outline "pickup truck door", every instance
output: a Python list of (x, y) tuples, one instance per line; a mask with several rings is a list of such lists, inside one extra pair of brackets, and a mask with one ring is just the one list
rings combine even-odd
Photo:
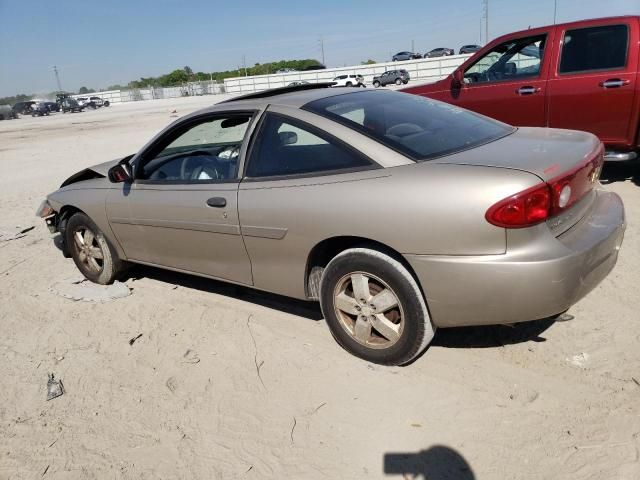
[(639, 40), (637, 19), (610, 19), (597, 21), (578, 27), (558, 27), (559, 48), (554, 57), (554, 68), (548, 84), (548, 125), (552, 127), (582, 130), (594, 133), (604, 142), (613, 147), (628, 148), (632, 146), (636, 135), (638, 119), (637, 97), (638, 44)]
[(545, 100), (547, 79), (551, 55), (547, 46), (552, 44), (554, 30), (551, 28), (532, 31), (525, 37), (516, 37), (502, 42), (489, 50), (465, 70), (463, 84), (458, 88), (452, 87), (446, 98), (438, 98), (516, 126), (545, 126)]

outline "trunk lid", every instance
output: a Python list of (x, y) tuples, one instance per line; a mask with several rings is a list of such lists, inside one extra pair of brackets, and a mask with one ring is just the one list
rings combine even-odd
[(590, 134), (576, 131), (544, 128), (520, 128), (512, 134), (480, 147), (430, 161), (434, 163), (472, 165), (512, 169), (532, 173), (544, 181), (549, 181), (576, 167), (582, 162), (587, 162), (597, 156), (602, 146), (598, 138)]

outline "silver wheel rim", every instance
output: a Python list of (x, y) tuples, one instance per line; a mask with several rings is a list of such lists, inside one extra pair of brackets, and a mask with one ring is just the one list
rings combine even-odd
[(74, 246), (75, 252), (79, 261), (86, 270), (93, 273), (98, 273), (102, 271), (104, 262), (104, 253), (94, 233), (87, 227), (82, 226), (75, 229), (73, 233)]
[(355, 341), (368, 348), (377, 349), (385, 349), (394, 345), (402, 336), (404, 325), (404, 312), (397, 295), (389, 285), (374, 275), (364, 272), (354, 272), (344, 276), (338, 281), (334, 290), (334, 310), (341, 326)]

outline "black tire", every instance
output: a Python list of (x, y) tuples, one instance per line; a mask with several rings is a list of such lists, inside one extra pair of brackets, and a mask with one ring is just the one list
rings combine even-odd
[(110, 103), (109, 101), (104, 101), (103, 106), (107, 107), (111, 104)]
[(375, 88), (379, 88), (381, 85), (379, 81), (374, 81), (373, 84)]
[[(346, 350), (354, 355), (370, 362), (386, 365), (402, 365), (411, 361), (419, 355), (431, 341), (435, 332), (424, 299), (416, 281), (402, 263), (386, 253), (368, 248), (351, 248), (337, 255), (325, 268), (320, 283), (320, 300), (322, 311), (334, 338)], [(388, 287), (395, 296), (399, 306), (383, 314), (389, 319), (388, 314), (396, 314), (396, 321), (391, 320), (400, 331), (392, 344), (374, 328), (369, 327), (369, 336), (372, 347), (355, 339), (356, 319), (365, 318), (364, 306), (358, 316), (347, 315), (336, 307), (336, 296), (340, 295), (341, 286), (355, 275), (361, 274), (370, 277), (367, 287), (371, 296), (363, 305), (374, 301), (375, 294)], [(347, 322), (352, 322), (353, 332), (348, 329)], [(353, 292), (350, 301), (356, 301)]]
[[(124, 269), (124, 265), (99, 228), (86, 214), (79, 212), (71, 216), (66, 225), (65, 230), (65, 245), (79, 270), (88, 280), (103, 285), (112, 283)], [(93, 235), (93, 240), (85, 244), (92, 248), (99, 248), (101, 253), (102, 259), (94, 259), (93, 262), (83, 260), (78, 241), (74, 238), (78, 232), (83, 239), (83, 242), (89, 238), (85, 236), (85, 231), (90, 231)]]
[(347, 87), (351, 87), (353, 86), (352, 82), (347, 82), (346, 85)]
[(402, 80), (399, 78), (395, 80), (395, 84), (399, 86), (400, 85), (402, 84)]
[(408, 80), (404, 80), (403, 83), (403, 84), (407, 85), (405, 84), (408, 84)]

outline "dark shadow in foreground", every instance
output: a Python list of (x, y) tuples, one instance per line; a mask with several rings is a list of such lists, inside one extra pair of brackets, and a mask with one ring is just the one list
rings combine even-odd
[(431, 345), (449, 348), (493, 348), (531, 341), (536, 342), (543, 342), (547, 340), (540, 335), (556, 322), (557, 317), (552, 317), (547, 319), (518, 323), (510, 326), (506, 325), (494, 325), (467, 327), (443, 328), (438, 330)]
[(317, 321), (324, 318), (317, 302), (305, 301), (265, 292), (246, 287), (193, 275), (185, 274), (153, 267), (135, 265), (128, 271), (123, 280), (132, 279), (148, 278), (159, 281), (205, 292), (212, 293), (249, 302), (286, 313)]
[(600, 180), (602, 184), (608, 184), (616, 182), (623, 182), (629, 180), (640, 187), (640, 160), (633, 160), (635, 161), (621, 162), (605, 162), (603, 169), (600, 176)]
[(384, 473), (391, 475), (403, 475), (404, 479), (443, 480), (474, 480), (475, 476), (469, 464), (457, 451), (445, 446), (437, 445), (416, 453), (388, 453), (384, 455)]

